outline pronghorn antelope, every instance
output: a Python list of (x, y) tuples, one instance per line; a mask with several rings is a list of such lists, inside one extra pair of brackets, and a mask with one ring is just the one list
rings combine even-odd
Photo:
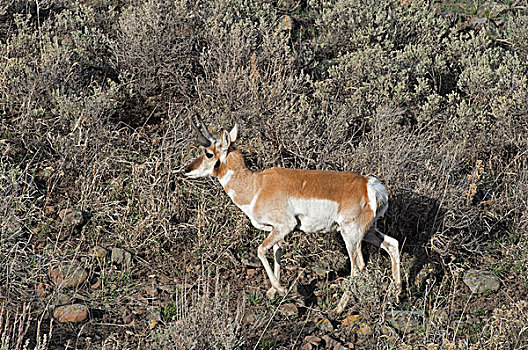
[[(234, 148), (233, 144), (237, 138), (238, 128), (237, 123), (230, 132), (223, 130), (219, 137), (212, 136), (198, 115), (196, 121), (191, 118), (191, 123), (197, 134), (196, 142), (205, 148), (205, 152), (193, 160), (185, 169), (185, 176), (189, 178), (212, 176), (216, 177), (234, 203), (248, 216), (255, 227), (270, 232), (268, 236), (258, 248), (258, 256), (266, 271), (272, 286), (266, 294), (272, 299), (276, 291), (283, 296), (287, 290), (279, 283), (280, 271), (281, 243), (287, 234), (295, 230), (306, 232), (325, 232), (338, 229), (344, 239), (350, 260), (352, 276), (356, 275), (355, 266), (361, 271), (365, 266), (361, 250), (361, 243), (363, 239), (382, 248), (391, 256), (393, 281), (400, 287), (400, 262), (398, 241), (374, 229), (370, 229), (374, 222), (385, 213), (388, 207), (388, 195), (386, 189), (376, 178), (363, 176), (350, 172), (287, 169), (283, 168), (273, 168), (258, 172), (253, 172), (247, 168), (241, 153)], [(274, 254), (274, 271), (270, 266), (265, 254), (272, 246)]]

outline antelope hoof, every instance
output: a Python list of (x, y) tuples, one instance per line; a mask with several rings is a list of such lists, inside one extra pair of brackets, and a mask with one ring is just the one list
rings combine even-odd
[(271, 287), (266, 293), (267, 298), (271, 300), (274, 298), (277, 292), (279, 293), (279, 295), (283, 296), (287, 293), (286, 292), (285, 288), (281, 287), (278, 289), (274, 288), (276, 287)]

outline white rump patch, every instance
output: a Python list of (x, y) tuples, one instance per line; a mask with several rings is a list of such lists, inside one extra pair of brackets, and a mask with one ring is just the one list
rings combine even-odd
[(218, 178), (220, 183), (223, 187), (229, 182), (234, 172), (232, 171), (234, 170), (228, 170), (223, 176)]
[(384, 215), (388, 207), (388, 194), (385, 187), (375, 177), (369, 176), (369, 180), (367, 184), (367, 192), (369, 201), (369, 205), (374, 214), (374, 217), (380, 217)]

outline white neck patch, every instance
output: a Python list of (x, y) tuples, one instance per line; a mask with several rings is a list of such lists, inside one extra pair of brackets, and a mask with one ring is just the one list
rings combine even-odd
[(220, 183), (224, 188), (226, 185), (230, 180), (234, 172), (233, 170), (228, 170), (223, 176), (218, 178)]

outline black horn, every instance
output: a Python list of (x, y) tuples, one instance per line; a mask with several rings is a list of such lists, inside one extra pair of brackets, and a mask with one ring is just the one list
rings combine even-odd
[(215, 139), (210, 133), (208, 130), (207, 126), (205, 124), (199, 114), (196, 114), (196, 117), (202, 129), (202, 134), (208, 139), (212, 141), (216, 140)]
[[(192, 127), (194, 128), (197, 134), (196, 142), (201, 145), (205, 147), (210, 147), (212, 144), (212, 140), (205, 136), (203, 134), (199, 127), (197, 125), (193, 118), (191, 117), (190, 119)], [(203, 120), (202, 122), (200, 118), (199, 120), (200, 124), (203, 125)], [(209, 132), (207, 130), (207, 134), (210, 136)]]

